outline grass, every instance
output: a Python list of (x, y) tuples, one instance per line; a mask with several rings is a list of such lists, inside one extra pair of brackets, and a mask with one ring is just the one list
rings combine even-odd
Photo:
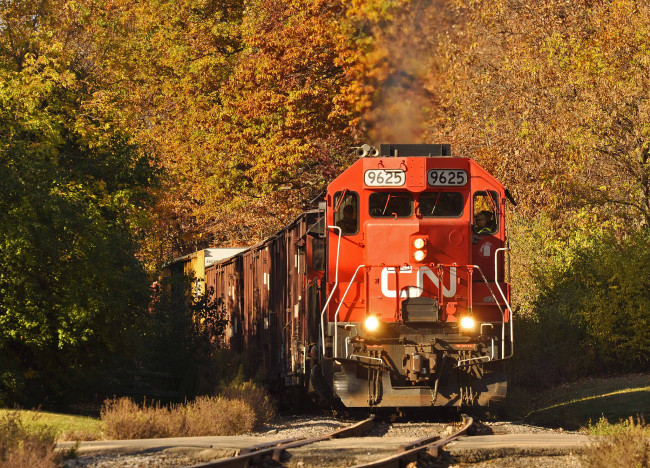
[(617, 421), (626, 420), (630, 417), (639, 416), (650, 420), (650, 374), (637, 374), (622, 377), (602, 379), (588, 379), (578, 382), (560, 386), (536, 395), (532, 407), (525, 416), (526, 421), (535, 424), (551, 426), (559, 426), (569, 429), (575, 429), (589, 426), (592, 421), (598, 421), (604, 418), (609, 421)]
[(594, 468), (604, 468), (617, 467), (626, 468), (631, 467), (646, 468), (650, 466), (650, 429), (641, 417), (635, 418), (631, 417), (624, 421), (612, 425), (603, 416), (595, 425), (589, 425), (587, 432), (595, 437), (595, 441), (586, 451), (584, 455), (585, 465)]
[(618, 423), (612, 424), (603, 416), (599, 421), (594, 424), (590, 423), (584, 430), (588, 435), (599, 437), (607, 437), (616, 436), (630, 432), (630, 430), (638, 430), (646, 435), (646, 437), (650, 437), (650, 427), (645, 424), (644, 418), (640, 417), (630, 417), (626, 420), (619, 421)]
[(52, 468), (57, 468), (59, 457), (53, 452), (56, 438), (55, 430), (51, 427), (45, 426), (28, 426), (24, 424), (21, 414), (16, 412), (6, 412), (0, 416), (0, 465), (4, 468), (29, 468), (33, 467)]
[(102, 438), (103, 426), (101, 420), (97, 418), (32, 410), (14, 410), (0, 409), (0, 418), (13, 413), (17, 413), (25, 427), (30, 430), (37, 430), (44, 427), (52, 428), (58, 441), (96, 440)]
[(101, 419), (89, 417), (30, 410), (14, 410), (0, 409), (0, 419), (10, 417), (20, 419), (20, 425), (28, 432), (35, 433), (46, 431), (51, 432), (57, 441), (80, 441), (112, 438), (119, 439), (212, 435), (233, 435), (247, 433), (274, 417), (274, 409), (270, 399), (265, 390), (251, 382), (241, 384), (232, 384), (222, 389), (220, 396), (202, 397), (182, 405), (163, 406), (159, 404), (139, 405), (126, 398), (110, 400), (106, 401), (102, 410)]

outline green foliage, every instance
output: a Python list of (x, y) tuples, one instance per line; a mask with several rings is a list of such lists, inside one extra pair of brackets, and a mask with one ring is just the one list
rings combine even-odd
[(606, 417), (603, 416), (594, 424), (590, 421), (586, 430), (589, 435), (598, 436), (613, 436), (622, 435), (631, 429), (636, 428), (643, 429), (643, 431), (650, 435), (650, 427), (647, 427), (643, 418), (641, 417), (630, 417), (622, 422), (611, 424)]
[(31, 431), (37, 431), (44, 427), (53, 430), (58, 441), (69, 441), (96, 440), (100, 438), (102, 433), (101, 422), (97, 417), (92, 417), (58, 413), (47, 412), (35, 410), (6, 410), (0, 409), (0, 418), (6, 417), (10, 413), (17, 413), (21, 420), (24, 428)]
[(146, 334), (141, 343), (142, 366), (149, 370), (167, 372), (180, 378), (180, 391), (185, 397), (209, 393), (217, 387), (221, 374), (220, 368), (224, 366), (224, 362), (220, 359), (220, 347), (227, 322), (221, 298), (214, 298), (210, 291), (198, 297), (187, 297), (193, 278), (182, 275), (175, 275), (163, 279), (154, 292), (146, 323)]
[(516, 214), (509, 219), (508, 228), (512, 252), (513, 302), (520, 306), (522, 315), (527, 316), (533, 313), (534, 302), (538, 296), (541, 288), (551, 286), (557, 279), (557, 275), (570, 269), (575, 258), (580, 252), (591, 250), (597, 242), (602, 241), (608, 232), (615, 232), (620, 228), (609, 219), (604, 220), (600, 217), (598, 208), (589, 208), (580, 210), (567, 219), (554, 219), (548, 214), (542, 211), (532, 218)]
[(0, 61), (0, 243), (0, 347), (3, 351), (0, 361), (0, 400), (25, 404), (48, 403), (74, 397), (71, 391), (89, 383), (87, 379), (93, 372), (132, 352), (148, 297), (147, 280), (135, 255), (134, 231), (149, 200), (147, 189), (156, 178), (148, 157), (109, 124), (83, 111), (84, 84), (56, 53), (32, 43), (32, 49), (23, 55), (18, 66), (10, 60)]
[[(633, 372), (650, 366), (650, 321), (647, 315), (650, 305), (650, 278), (647, 274), (647, 266), (650, 261), (650, 235), (644, 230), (620, 238), (594, 225), (590, 237), (588, 231), (571, 230), (572, 236), (555, 240), (555, 250), (548, 249), (548, 258), (539, 258), (532, 283), (539, 290), (528, 304), (530, 309), (521, 314), (517, 325), (517, 357), (513, 365), (515, 379), (530, 386), (543, 386), (583, 376), (612, 372)], [(542, 247), (550, 245), (542, 240)]]

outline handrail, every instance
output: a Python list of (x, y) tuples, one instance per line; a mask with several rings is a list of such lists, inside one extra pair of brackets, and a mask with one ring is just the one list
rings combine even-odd
[(338, 285), (339, 260), (341, 239), (342, 233), (342, 229), (338, 226), (329, 226), (328, 224), (327, 229), (338, 229), (338, 236), (337, 253), (336, 260), (335, 279), (335, 283), (321, 313), (321, 329), (322, 351), (322, 357), (324, 357), (326, 348), (325, 339), (325, 328), (324, 317), (327, 310), (330, 301)]
[[(477, 268), (490, 292), (495, 302), (498, 307), (501, 314), (502, 320), (502, 349), (501, 353), (502, 359), (505, 354), (505, 314), (490, 285), (481, 268), (477, 265), (472, 265), (473, 268)], [(495, 281), (498, 287), (498, 278), (495, 277)]]
[(347, 288), (344, 293), (340, 300), (334, 316), (334, 332), (333, 355), (334, 358), (338, 358), (338, 329), (337, 325), (339, 312), (343, 304), (343, 302), (353, 283), (359, 270), (366, 265), (359, 265), (356, 269), (353, 276), (350, 281)]
[[(497, 253), (500, 251), (510, 250), (505, 248), (500, 248), (495, 251), (495, 283), (506, 305), (510, 320), (510, 354), (505, 357), (505, 313), (494, 292), (490, 284), (480, 266), (476, 265), (465, 265), (465, 268), (477, 269), (481, 275), (484, 283), (485, 283), (500, 312), (502, 320), (501, 340), (502, 340), (501, 358), (495, 360), (508, 359), (513, 356), (513, 323), (512, 310), (499, 283), (497, 273)], [(339, 284), (338, 275), (340, 255), (340, 236), (341, 228), (337, 226), (327, 226), (328, 229), (337, 229), (339, 232), (339, 239), (337, 247), (337, 254), (335, 278), (335, 283), (321, 313), (321, 329), (322, 351), (323, 357), (325, 354), (325, 326), (324, 317), (335, 291)], [(338, 319), (340, 310), (347, 295), (360, 269), (367, 266), (362, 264), (357, 267), (345, 291), (338, 304), (334, 317), (334, 330), (333, 357), (338, 359)], [(463, 265), (453, 264), (438, 264), (439, 269), (447, 267), (463, 267)], [(443, 279), (442, 275), (438, 274), (440, 292), (443, 286)]]
[(494, 259), (495, 257), (495, 281), (501, 295), (506, 305), (507, 309), (509, 313), (510, 329), (510, 354), (506, 357), (504, 352), (502, 359), (508, 359), (514, 355), (514, 347), (513, 324), (513, 313), (510, 305), (504, 293), (499, 284), (497, 275), (498, 271), (498, 252), (502, 251), (505, 252), (511, 250), (508, 248), (499, 248), (495, 250)]

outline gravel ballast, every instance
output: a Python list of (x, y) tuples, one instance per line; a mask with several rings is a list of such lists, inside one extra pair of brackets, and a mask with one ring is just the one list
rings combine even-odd
[[(65, 462), (65, 467), (109, 468), (116, 467), (146, 467), (150, 466), (175, 467), (203, 463), (234, 455), (236, 451), (201, 447), (190, 448), (166, 445), (158, 448), (133, 452), (128, 450), (113, 450), (109, 453), (94, 453), (86, 451), (84, 444), (79, 446), (79, 457)], [(312, 438), (327, 434), (341, 427), (352, 424), (357, 421), (343, 421), (329, 416), (317, 415), (302, 415), (300, 416), (281, 416), (255, 433), (250, 434), (250, 445), (256, 445), (262, 440), (276, 440), (298, 437)], [(520, 467), (534, 465), (538, 468), (556, 466), (581, 467), (579, 454), (563, 453), (550, 456), (546, 453), (523, 453), (519, 456), (508, 453), (494, 453), (494, 457), (486, 456), (484, 452), (478, 459), (467, 454), (455, 455), (452, 449), (447, 455), (446, 466), (485, 468), (490, 467)], [(418, 420), (392, 422), (379, 421), (368, 435), (374, 444), (389, 446), (390, 441), (416, 439), (431, 435), (447, 434), (453, 432), (459, 423), (455, 422), (429, 422)], [(515, 422), (498, 421), (494, 422), (482, 423), (474, 428), (477, 434), (545, 434), (572, 433), (561, 429), (551, 429)], [(306, 463), (292, 457), (287, 465), (305, 468), (312, 466), (325, 466), (321, 462)], [(329, 461), (327, 466), (346, 466), (345, 459), (338, 462)]]

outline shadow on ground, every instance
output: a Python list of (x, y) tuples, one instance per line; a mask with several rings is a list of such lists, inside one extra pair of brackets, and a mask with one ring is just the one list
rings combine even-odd
[(526, 421), (533, 424), (549, 426), (560, 426), (567, 429), (575, 429), (588, 426), (590, 422), (594, 424), (604, 416), (611, 423), (615, 423), (622, 419), (626, 419), (631, 416), (642, 416), (647, 422), (650, 418), (650, 391), (647, 387), (640, 389), (629, 389), (622, 393), (614, 393), (599, 395), (593, 395), (570, 401), (559, 403), (537, 410), (531, 411), (526, 417)]

